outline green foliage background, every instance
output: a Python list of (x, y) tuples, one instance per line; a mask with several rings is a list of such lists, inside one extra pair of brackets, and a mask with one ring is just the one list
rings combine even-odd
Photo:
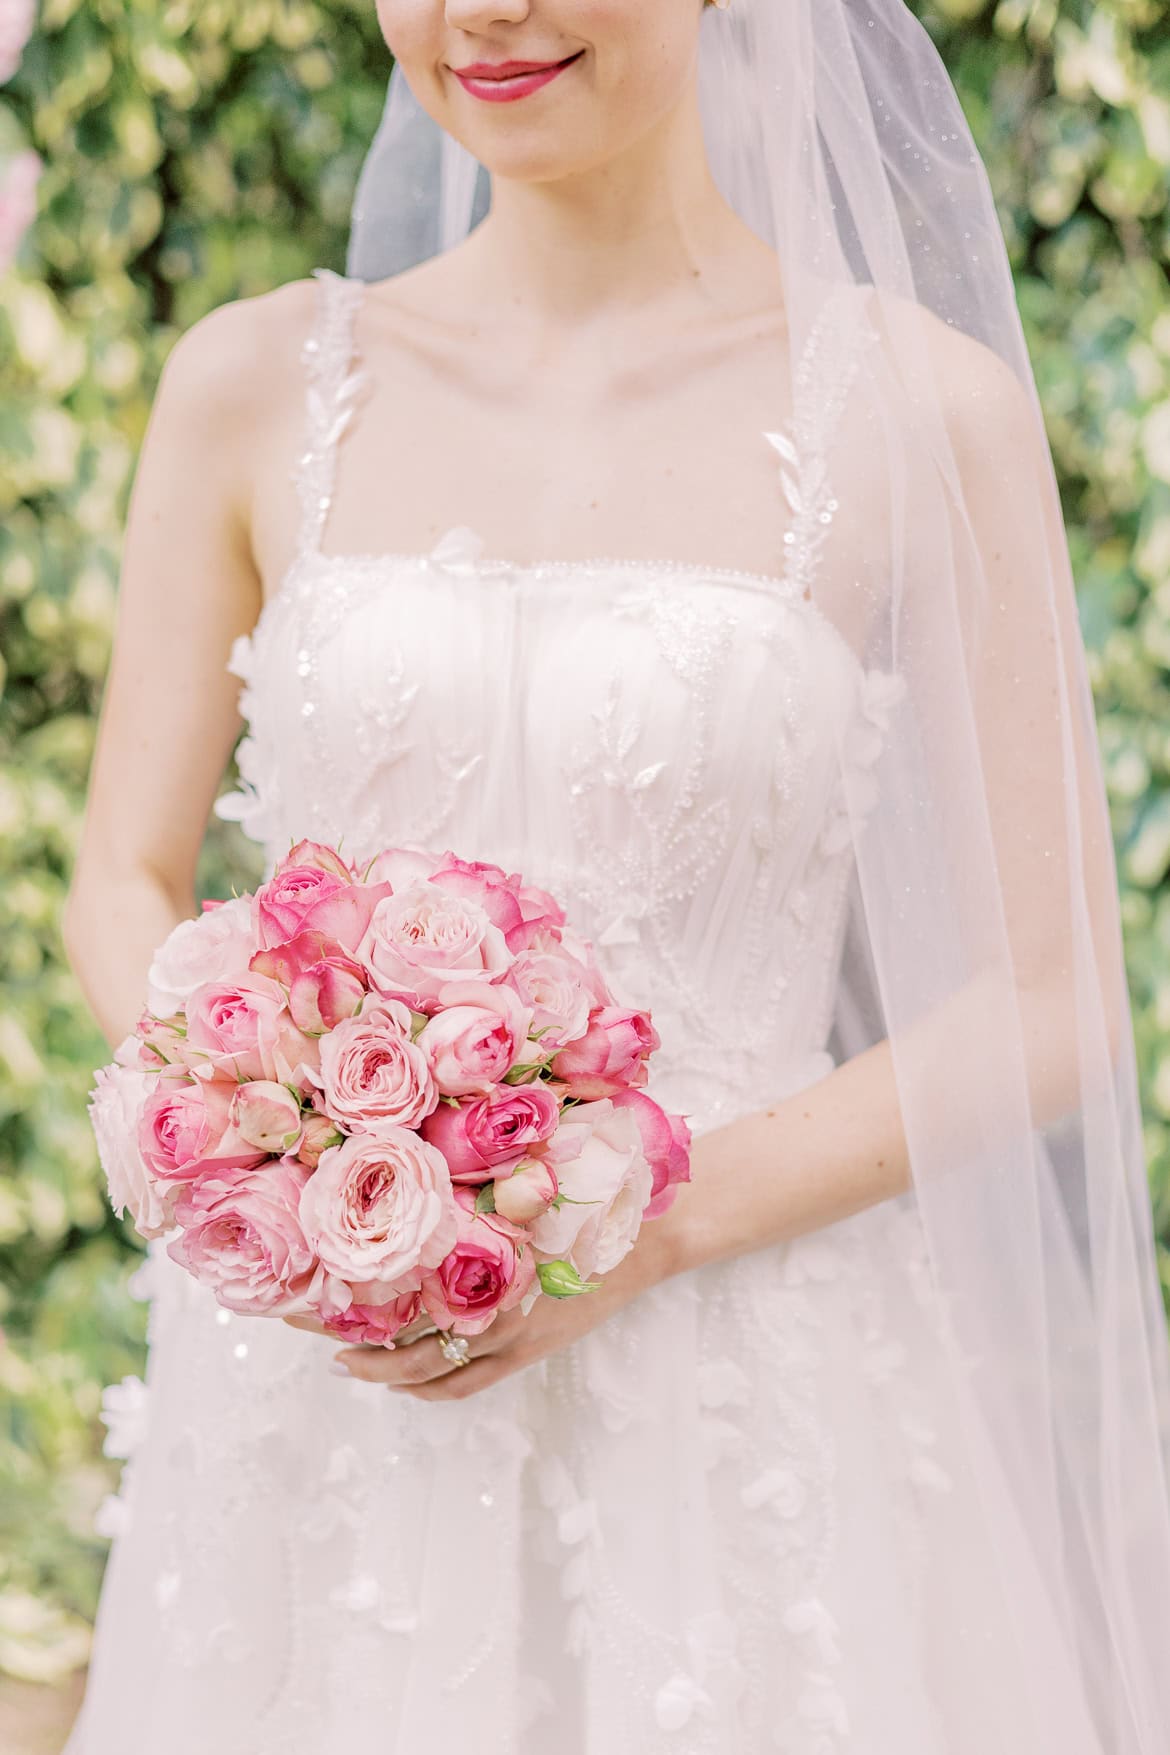
[[(83, 1661), (106, 1545), (92, 1527), (96, 1506), (117, 1484), (119, 1464), (102, 1455), (101, 1386), (144, 1367), (145, 1311), (126, 1288), (141, 1247), (108, 1210), (84, 1106), (94, 1067), (109, 1057), (63, 957), (58, 925), (73, 856), (112, 624), (125, 500), (161, 363), (177, 336), (212, 306), (306, 274), (317, 262), (342, 267), (351, 190), (381, 109), (390, 63), (367, 0), (49, 0), (18, 76), (0, 95), (0, 130), (10, 146), (26, 140), (45, 160), (38, 219), (0, 291), (0, 981), (0, 1670), (48, 1680)], [(1170, 1290), (1170, 384), (1170, 0), (915, 0), (954, 75), (996, 190), (1064, 496), (1120, 862), (1153, 1200)], [(201, 893), (224, 895), (258, 875), (256, 849), (215, 820), (202, 855)]]

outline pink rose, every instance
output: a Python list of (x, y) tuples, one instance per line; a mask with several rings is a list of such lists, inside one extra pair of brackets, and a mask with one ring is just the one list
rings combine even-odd
[(453, 1242), (457, 1228), (454, 1193), (443, 1154), (407, 1128), (387, 1125), (378, 1135), (355, 1134), (321, 1154), (317, 1167), (302, 1192), (300, 1212), (303, 1227), (326, 1269), (346, 1281), (378, 1281), (406, 1290), (418, 1284), (418, 1274), (436, 1265)]
[(448, 850), (429, 875), (429, 882), (453, 895), (477, 904), (499, 930), (508, 945), (511, 933), (522, 925), (522, 916), (517, 893), (518, 876), (508, 877), (500, 866), (483, 862), (468, 862)]
[(95, 1084), (89, 1095), (88, 1109), (102, 1168), (106, 1176), (111, 1206), (117, 1217), (127, 1211), (140, 1235), (149, 1239), (163, 1235), (173, 1224), (173, 1209), (180, 1192), (178, 1184), (159, 1184), (150, 1171), (139, 1147), (138, 1132), (140, 1112), (157, 1085), (155, 1077), (141, 1068), (115, 1062), (95, 1070)]
[(260, 1080), (236, 1085), (229, 1107), (229, 1119), (245, 1142), (265, 1152), (278, 1155), (293, 1152), (300, 1141), (302, 1131), (300, 1102), (286, 1086), (274, 1081)]
[(475, 1191), (461, 1187), (454, 1192), (457, 1205), (457, 1235), (448, 1253), (436, 1267), (422, 1276), (422, 1300), (432, 1321), (446, 1329), (458, 1324), (458, 1333), (475, 1334), (485, 1331), (498, 1312), (517, 1305), (535, 1280), (535, 1265), (531, 1250), (523, 1247), (524, 1232), (501, 1217), (474, 1212)]
[(256, 891), (252, 901), (252, 926), (257, 947), (265, 949), (283, 944), (307, 931), (315, 930), (340, 943), (347, 951), (354, 951), (368, 927), (369, 919), (381, 899), (388, 894), (388, 886), (359, 884), (352, 878), (313, 864), (285, 866)]
[(674, 1201), (676, 1184), (691, 1180), (690, 1148), (693, 1133), (683, 1115), (667, 1113), (641, 1090), (628, 1089), (613, 1095), (614, 1108), (628, 1108), (638, 1122), (644, 1152), (653, 1172), (652, 1197), (643, 1214), (643, 1218), (655, 1218), (665, 1212)]
[(417, 1289), (401, 1293), (382, 1304), (367, 1304), (354, 1301), (344, 1310), (321, 1318), (331, 1333), (350, 1344), (392, 1346), (394, 1337), (422, 1314), (421, 1293)]
[(509, 979), (523, 999), (532, 1007), (532, 1029), (541, 1031), (538, 1050), (545, 1056), (585, 1035), (596, 1003), (590, 973), (585, 967), (559, 945), (552, 949), (533, 948), (518, 955)]
[(186, 1063), (194, 1070), (206, 1069), (236, 1079), (273, 1079), (302, 1087), (320, 1065), (319, 1043), (298, 1030), (286, 1006), (284, 993), (278, 983), (259, 974), (242, 976), (231, 982), (212, 982), (196, 988), (187, 1001)]
[(562, 1048), (550, 1062), (550, 1069), (567, 1096), (589, 1100), (612, 1096), (621, 1090), (642, 1085), (647, 1079), (646, 1057), (661, 1044), (647, 1011), (608, 1005), (592, 1011), (586, 1034)]
[(416, 881), (428, 879), (437, 862), (437, 857), (433, 852), (403, 847), (394, 847), (383, 850), (372, 857), (360, 874), (363, 884), (386, 884), (392, 892), (400, 892)]
[(269, 1159), (260, 1169), (215, 1171), (204, 1175), (180, 1198), (175, 1213), (184, 1231), (167, 1245), (167, 1253), (213, 1291), (220, 1305), (245, 1314), (291, 1314), (309, 1311), (319, 1272), (312, 1248), (305, 1239), (298, 1217), (298, 1205), (308, 1171), (289, 1158)]
[(416, 1043), (426, 1057), (438, 1092), (444, 1096), (488, 1095), (518, 1061), (523, 1062), (532, 1013), (508, 983), (449, 981), (437, 988), (439, 1007), (420, 1031)]
[(337, 942), (318, 930), (308, 930), (279, 945), (257, 951), (249, 960), (248, 969), (274, 979), (288, 991), (288, 1008), (296, 1026), (308, 1036), (319, 1036), (356, 1012), (368, 988), (368, 979), (364, 966)]
[(357, 951), (371, 973), (373, 986), (386, 995), (401, 998), (415, 1010), (434, 1010), (442, 984), (452, 980), (474, 980), (486, 986), (500, 979), (512, 963), (503, 935), (478, 903), (452, 894), (423, 880), (415, 880), (403, 890), (379, 899)]
[(481, 1182), (497, 1167), (513, 1162), (556, 1131), (561, 1107), (557, 1097), (542, 1082), (498, 1087), (488, 1094), (455, 1106), (440, 1102), (421, 1124), (421, 1134), (444, 1154), (454, 1182)]
[(164, 1074), (142, 1106), (137, 1133), (138, 1148), (151, 1174), (164, 1180), (193, 1180), (211, 1160), (224, 1167), (250, 1167), (260, 1163), (268, 1154), (247, 1142), (231, 1123), (230, 1109), (237, 1087), (233, 1081), (186, 1079)]
[(559, 1184), (555, 1170), (547, 1156), (523, 1158), (509, 1173), (497, 1178), (494, 1185), (495, 1212), (518, 1226), (528, 1225), (546, 1210), (559, 1193)]
[(515, 953), (526, 948), (541, 929), (562, 925), (565, 917), (562, 909), (548, 892), (532, 885), (524, 886), (519, 873), (506, 874), (498, 864), (481, 861), (465, 861), (448, 849), (429, 874), (431, 881), (478, 900), (504, 934), (509, 950)]
[(635, 1240), (653, 1185), (653, 1172), (643, 1152), (639, 1127), (629, 1108), (620, 1109), (608, 1098), (578, 1105), (568, 1111), (544, 1153), (554, 1169), (565, 1205), (549, 1208), (529, 1227), (533, 1244), (543, 1259), (571, 1259), (582, 1279), (606, 1272), (625, 1256)]
[(411, 1040), (411, 1012), (401, 1001), (369, 999), (359, 1014), (338, 1024), (320, 1043), (324, 1106), (330, 1115), (349, 1131), (376, 1132), (385, 1124), (414, 1129), (434, 1108), (439, 1098), (428, 1060), (420, 1044)]

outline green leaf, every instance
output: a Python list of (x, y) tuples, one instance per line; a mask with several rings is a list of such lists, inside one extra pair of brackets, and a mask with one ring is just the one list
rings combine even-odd
[(495, 1196), (495, 1185), (494, 1180), (489, 1180), (480, 1189), (475, 1200), (474, 1207), (475, 1213), (489, 1213), (496, 1211)]

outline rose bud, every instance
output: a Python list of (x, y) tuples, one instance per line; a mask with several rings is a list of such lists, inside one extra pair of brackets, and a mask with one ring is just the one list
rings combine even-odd
[(229, 1108), (229, 1118), (244, 1140), (262, 1150), (278, 1154), (292, 1151), (301, 1137), (300, 1102), (283, 1084), (267, 1080), (257, 1080), (238, 1085)]
[(581, 1037), (570, 1042), (555, 1055), (550, 1064), (554, 1080), (563, 1081), (567, 1095), (589, 1101), (613, 1096), (624, 1089), (645, 1084), (647, 1076), (646, 1057), (660, 1045), (660, 1039), (647, 1011), (613, 1006), (597, 1007), (590, 1015), (588, 1028)]
[(341, 1142), (345, 1136), (328, 1115), (310, 1108), (303, 1113), (301, 1140), (296, 1154), (299, 1160), (314, 1169), (323, 1151)]
[(558, 1181), (552, 1165), (543, 1158), (523, 1158), (509, 1175), (497, 1178), (494, 1184), (495, 1211), (514, 1224), (524, 1225), (540, 1216), (558, 1195)]

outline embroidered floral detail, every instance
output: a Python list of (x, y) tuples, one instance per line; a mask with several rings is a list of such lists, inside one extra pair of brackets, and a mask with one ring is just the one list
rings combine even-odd
[(869, 668), (860, 679), (857, 707), (845, 735), (842, 756), (842, 786), (836, 795), (833, 807), (827, 812), (820, 838), (821, 852), (831, 855), (849, 846), (854, 837), (853, 819), (868, 814), (877, 802), (879, 789), (873, 770), (883, 749), (894, 710), (907, 694), (906, 680), (898, 673)]

